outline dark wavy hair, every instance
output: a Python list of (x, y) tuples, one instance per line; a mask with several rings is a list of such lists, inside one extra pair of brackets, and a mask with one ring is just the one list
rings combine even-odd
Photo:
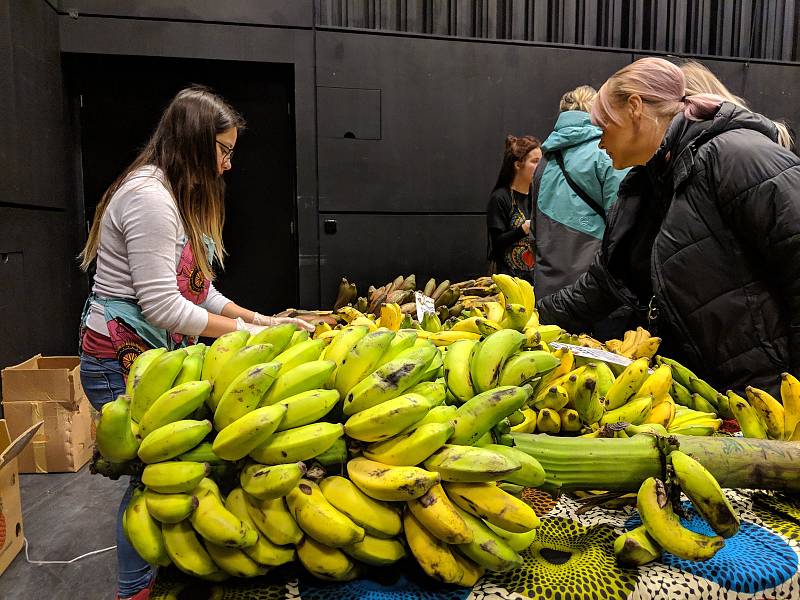
[(523, 160), (527, 154), (541, 146), (541, 142), (535, 137), (527, 135), (519, 137), (508, 135), (505, 141), (505, 146), (503, 159), (497, 179), (493, 190), (509, 188), (515, 176), (515, 163)]

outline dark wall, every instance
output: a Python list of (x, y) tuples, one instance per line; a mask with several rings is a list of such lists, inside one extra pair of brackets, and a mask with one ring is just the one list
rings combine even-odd
[(71, 118), (63, 99), (58, 39), (58, 17), (45, 2), (20, 2), (13, 0), (0, 0), (0, 157), (2, 172), (0, 179), (0, 368), (16, 363), (38, 352), (53, 354), (75, 353), (80, 302), (85, 290), (84, 279), (76, 268), (75, 256), (79, 250), (79, 218), (68, 170), (73, 155), (66, 145)]

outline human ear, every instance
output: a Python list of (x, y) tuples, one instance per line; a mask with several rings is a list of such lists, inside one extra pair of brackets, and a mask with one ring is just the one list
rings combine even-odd
[(627, 108), (629, 112), (630, 116), (632, 120), (637, 120), (641, 118), (643, 107), (643, 102), (641, 98), (638, 94), (632, 94), (628, 99), (627, 104)]

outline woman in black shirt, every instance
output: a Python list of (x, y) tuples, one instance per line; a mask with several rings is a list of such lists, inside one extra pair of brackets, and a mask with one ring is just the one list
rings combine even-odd
[(539, 139), (531, 136), (517, 137), (510, 135), (506, 137), (504, 157), (497, 180), (487, 206), (488, 252), (488, 259), (494, 263), (494, 272), (505, 273), (533, 282), (534, 254), (533, 240), (530, 234), (531, 199), (530, 192), (533, 174), (542, 156)]

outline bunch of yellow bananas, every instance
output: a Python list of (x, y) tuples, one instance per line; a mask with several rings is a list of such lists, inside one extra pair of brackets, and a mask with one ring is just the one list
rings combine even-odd
[(626, 331), (622, 340), (614, 339), (608, 340), (604, 345), (611, 351), (631, 359), (644, 358), (651, 359), (657, 352), (662, 339), (650, 335), (648, 331), (641, 327), (637, 327), (637, 329)]

